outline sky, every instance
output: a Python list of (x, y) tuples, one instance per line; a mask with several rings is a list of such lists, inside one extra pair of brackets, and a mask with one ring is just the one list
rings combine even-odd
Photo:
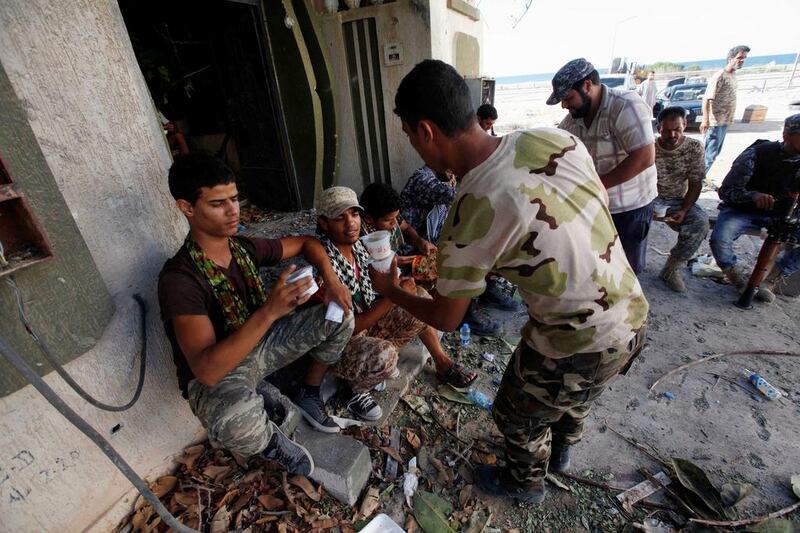
[(571, 59), (585, 57), (599, 68), (609, 67), (612, 55), (624, 56), (640, 63), (712, 59), (723, 57), (732, 46), (746, 43), (751, 49), (751, 55), (794, 53), (800, 50), (800, 32), (797, 28), (800, 12), (799, 0), (628, 0), (535, 0), (518, 25), (512, 29), (514, 19), (520, 16), (524, 8), (525, 0), (476, 0), (484, 23), (484, 39), (483, 72), (491, 77), (553, 72)]

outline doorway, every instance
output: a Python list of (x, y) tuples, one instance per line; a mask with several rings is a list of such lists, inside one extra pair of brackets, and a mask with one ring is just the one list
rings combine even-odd
[(250, 201), (264, 208), (289, 211), (300, 208), (300, 192), (293, 166), (283, 111), (276, 95), (274, 69), (268, 50), (266, 29), (259, 2), (229, 0), (212, 2), (161, 2), (134, 0), (120, 0), (119, 5), (139, 64), (163, 124), (170, 121), (184, 137), (189, 151), (205, 150), (223, 159), (236, 173), (240, 190)]

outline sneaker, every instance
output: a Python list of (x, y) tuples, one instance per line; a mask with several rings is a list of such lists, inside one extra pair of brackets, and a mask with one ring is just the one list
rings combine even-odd
[(318, 394), (307, 393), (305, 389), (301, 388), (295, 396), (294, 401), (303, 416), (312, 427), (319, 431), (327, 433), (339, 433), (340, 427), (326, 414), (323, 402)]
[(501, 331), (501, 327), (499, 323), (480, 310), (474, 299), (470, 304), (463, 321), (469, 324), (471, 333), (478, 336), (487, 337), (499, 336)]
[(564, 471), (570, 467), (570, 445), (561, 445), (551, 447), (551, 454), (549, 459), (548, 468), (550, 471), (559, 472)]
[(267, 446), (260, 454), (265, 458), (277, 462), (282, 466), (290, 473), (307, 477), (311, 475), (314, 470), (314, 463), (312, 457), (306, 448), (290, 439), (281, 431), (277, 425), (272, 424), (273, 434)]
[(523, 305), (506, 292), (496, 280), (489, 280), (485, 292), (480, 296), (478, 300), (483, 306), (506, 311), (515, 312), (519, 312), (523, 309)]
[(362, 392), (354, 395), (347, 403), (347, 410), (355, 416), (363, 420), (370, 421), (374, 421), (378, 420), (382, 417), (383, 413), (381, 408), (368, 392)]
[(480, 466), (475, 471), (475, 478), (478, 485), (485, 493), (495, 496), (511, 498), (520, 503), (533, 504), (541, 504), (545, 498), (545, 487), (542, 480), (535, 487), (525, 490), (513, 488), (510, 484), (501, 480), (502, 469), (497, 466)]

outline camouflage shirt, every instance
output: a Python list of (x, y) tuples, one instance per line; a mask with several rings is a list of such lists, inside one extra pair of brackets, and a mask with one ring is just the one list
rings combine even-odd
[(708, 119), (709, 126), (716, 126), (733, 124), (736, 104), (737, 81), (734, 73), (728, 73), (723, 69), (714, 74), (708, 82), (707, 88), (703, 98), (705, 100), (711, 100), (709, 107), (710, 111)]
[(575, 353), (598, 351), (617, 346), (630, 340), (646, 319), (648, 305), (637, 279), (626, 259), (608, 209), (608, 199), (590, 156), (583, 144), (572, 133), (552, 128), (538, 128), (506, 135), (491, 156), (463, 177), (441, 234), (439, 248), (437, 292), (447, 297), (470, 298), (485, 291), (485, 274), (494, 272), (517, 284), (528, 309), (530, 319), (523, 329), (523, 337), (532, 348), (552, 358), (566, 357)]
[(704, 159), (704, 147), (702, 142), (685, 136), (683, 142), (677, 149), (667, 150), (661, 147), (660, 143), (656, 141), (656, 161), (658, 194), (660, 198), (671, 199), (684, 198), (688, 191), (688, 183), (702, 183), (705, 174)]

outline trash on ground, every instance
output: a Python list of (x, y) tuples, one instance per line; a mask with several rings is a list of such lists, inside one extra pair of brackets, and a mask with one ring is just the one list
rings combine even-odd
[(667, 391), (663, 393), (663, 395), (664, 397), (670, 400), (673, 400), (675, 397), (674, 393), (670, 392), (672, 391)]
[(485, 352), (481, 355), (483, 359), (489, 362), (493, 362), (495, 359), (495, 354), (489, 352)]
[(724, 274), (711, 255), (707, 254), (697, 257), (691, 266), (692, 275), (699, 277), (709, 277), (719, 279), (724, 279), (725, 275)]
[(418, 488), (418, 477), (417, 458), (415, 457), (409, 461), (407, 470), (404, 474), (403, 485), (403, 491), (406, 502), (410, 508), (413, 508), (412, 499)]
[[(646, 498), (652, 494), (663, 488), (649, 480), (646, 480), (621, 493), (616, 496), (617, 500), (621, 503), (626, 512), (632, 515), (634, 513), (633, 506), (636, 503)], [(672, 482), (665, 472), (660, 471), (653, 476), (661, 483), (664, 487)]]
[(404, 530), (386, 514), (381, 513), (373, 518), (367, 525), (360, 529), (360, 533), (404, 533)]
[(475, 389), (471, 389), (466, 396), (473, 403), (490, 411), (493, 406), (493, 400), (480, 391)]
[(453, 402), (465, 404), (470, 404), (474, 403), (466, 395), (459, 391), (449, 384), (442, 384), (437, 387), (437, 391), (439, 395), (443, 398)]
[(434, 423), (433, 419), (431, 415), (431, 409), (425, 399), (421, 397), (413, 395), (407, 395), (402, 397), (402, 401), (406, 404), (424, 420), (429, 423)]

